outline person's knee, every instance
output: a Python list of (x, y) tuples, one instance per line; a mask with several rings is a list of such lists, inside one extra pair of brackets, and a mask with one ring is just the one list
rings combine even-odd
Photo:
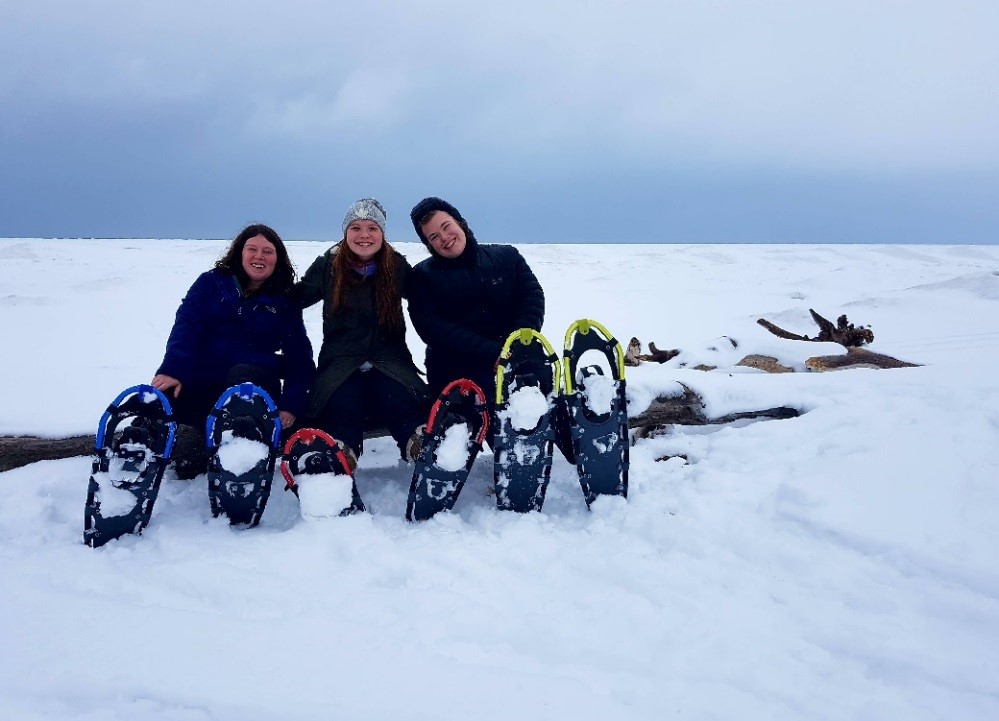
[(280, 379), (272, 372), (262, 366), (251, 364), (236, 364), (229, 369), (226, 380), (229, 387), (243, 383), (251, 383), (261, 387), (274, 397), (280, 394)]

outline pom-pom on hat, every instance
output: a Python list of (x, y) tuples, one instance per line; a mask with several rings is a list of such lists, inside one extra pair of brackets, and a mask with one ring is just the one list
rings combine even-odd
[(357, 201), (352, 204), (346, 214), (342, 226), (344, 234), (351, 223), (357, 220), (370, 220), (376, 223), (385, 235), (386, 217), (386, 212), (380, 203), (376, 200), (372, 198), (366, 198)]
[(420, 222), (428, 215), (436, 211), (443, 211), (455, 219), (467, 235), (471, 235), (467, 223), (456, 208), (446, 201), (437, 197), (426, 197), (414, 206), (411, 212), (411, 219), (415, 230), (424, 244), (430, 247), (422, 231)]

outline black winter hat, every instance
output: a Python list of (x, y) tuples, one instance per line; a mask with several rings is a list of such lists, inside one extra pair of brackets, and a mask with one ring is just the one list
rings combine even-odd
[(455, 219), (469, 238), (472, 234), (466, 221), (455, 207), (446, 201), (437, 197), (426, 197), (414, 206), (410, 214), (413, 225), (422, 242), (429, 248), (431, 247), (421, 231), (420, 221), (429, 214), (436, 211), (443, 211)]

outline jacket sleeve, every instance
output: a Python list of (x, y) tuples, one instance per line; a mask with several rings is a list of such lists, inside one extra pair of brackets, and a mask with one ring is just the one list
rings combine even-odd
[(278, 408), (298, 416), (306, 411), (308, 391), (314, 381), (316, 368), (313, 358), (313, 349), (305, 328), (301, 309), (293, 306), (287, 310), (285, 321), (285, 336), (282, 343), (282, 352), (285, 364), (283, 389)]
[(543, 289), (536, 277), (523, 257), (517, 249), (513, 248), (514, 271), (518, 286), (518, 296), (520, 300), (518, 311), (515, 317), (516, 325), (514, 329), (523, 328), (531, 328), (540, 332), (543, 324), (545, 309), (545, 298)]
[(328, 254), (323, 254), (315, 259), (303, 276), (292, 288), (291, 293), (292, 302), (305, 309), (320, 301), (322, 297), (326, 271)]
[(395, 264), (396, 281), (400, 289), (401, 298), (409, 300), (410, 296), (411, 285), (413, 281), (413, 269), (406, 257), (396, 251), (395, 256), (396, 261)]
[(173, 326), (168, 339), (164, 359), (156, 373), (168, 375), (186, 383), (190, 378), (203, 348), (208, 329), (207, 310), (213, 302), (217, 302), (217, 285), (210, 272), (201, 275), (190, 288), (178, 308)]
[(485, 361), (492, 361), (498, 359), (503, 344), (496, 340), (482, 336), (455, 322), (443, 318), (435, 309), (436, 304), (432, 289), (433, 281), (417, 268), (410, 275), (409, 311), (414, 328), (426, 345), (438, 351), (447, 353), (452, 352), (475, 357)]

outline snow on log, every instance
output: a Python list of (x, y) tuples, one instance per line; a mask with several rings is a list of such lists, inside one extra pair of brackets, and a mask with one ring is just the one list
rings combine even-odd
[(781, 407), (742, 412), (711, 418), (704, 413), (705, 404), (699, 394), (687, 386), (681, 383), (682, 392), (675, 394), (657, 396), (645, 411), (629, 418), (629, 428), (637, 429), (636, 439), (646, 437), (656, 430), (667, 425), (698, 425), (721, 424), (747, 419), (788, 419), (801, 415), (797, 408)]

